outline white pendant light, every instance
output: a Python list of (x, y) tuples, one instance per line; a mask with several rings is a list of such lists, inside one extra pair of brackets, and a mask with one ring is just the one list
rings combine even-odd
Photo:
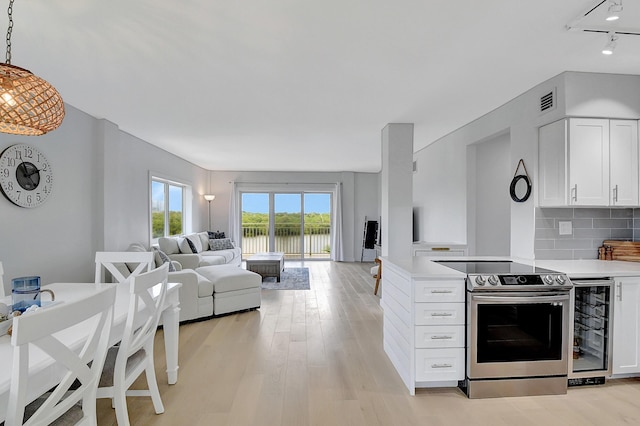
[(603, 47), (602, 53), (605, 55), (612, 55), (616, 47), (618, 38), (615, 33), (612, 32), (608, 34), (608, 41), (604, 48)]
[(608, 21), (615, 21), (619, 19), (620, 17), (620, 12), (622, 12), (623, 8), (621, 0), (617, 1), (613, 0), (615, 1), (611, 1), (611, 3), (608, 9), (608, 11), (606, 19)]

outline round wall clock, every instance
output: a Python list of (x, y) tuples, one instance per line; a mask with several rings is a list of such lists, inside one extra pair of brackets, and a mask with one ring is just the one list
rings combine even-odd
[(0, 155), (0, 188), (3, 194), (12, 202), (20, 207), (33, 208), (38, 206), (45, 202), (51, 193), (53, 182), (53, 174), (48, 160), (38, 149), (26, 144), (15, 144), (5, 149)]

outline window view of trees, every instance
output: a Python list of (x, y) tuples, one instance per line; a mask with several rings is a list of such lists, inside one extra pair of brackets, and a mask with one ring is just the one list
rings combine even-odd
[[(176, 211), (169, 211), (169, 233), (166, 235), (179, 235), (183, 233), (182, 228), (183, 230), (183, 217), (182, 212)], [(153, 238), (158, 238), (164, 236), (165, 215), (164, 212), (152, 212), (152, 222)]]
[[(269, 221), (269, 213), (262, 213), (248, 212), (242, 211), (243, 235), (245, 237), (261, 236), (268, 235)], [(330, 213), (309, 213), (304, 215), (304, 233), (316, 235), (323, 234), (329, 234), (330, 228)], [(275, 220), (281, 230), (277, 231), (279, 236), (289, 236), (300, 235), (301, 221), (301, 213), (275, 213)]]
[(164, 236), (178, 235), (184, 233), (184, 226), (183, 222), (184, 212), (184, 196), (185, 192), (183, 186), (175, 185), (165, 181), (153, 179), (151, 188), (152, 192), (151, 220), (152, 228), (152, 238), (158, 238)]

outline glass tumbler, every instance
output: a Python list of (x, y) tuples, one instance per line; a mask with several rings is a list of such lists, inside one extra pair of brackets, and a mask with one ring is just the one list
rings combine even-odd
[(12, 310), (23, 312), (31, 306), (35, 305), (37, 306), (41, 306), (40, 294), (41, 290), (40, 287), (41, 285), (39, 276), (32, 276), (28, 277), (20, 277), (12, 279)]

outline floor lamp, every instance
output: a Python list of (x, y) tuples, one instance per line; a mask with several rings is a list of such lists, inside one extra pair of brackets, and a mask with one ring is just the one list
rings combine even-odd
[(204, 197), (208, 202), (208, 212), (209, 226), (209, 230), (212, 230), (211, 223), (211, 202), (215, 199), (215, 195), (207, 194), (205, 194)]

